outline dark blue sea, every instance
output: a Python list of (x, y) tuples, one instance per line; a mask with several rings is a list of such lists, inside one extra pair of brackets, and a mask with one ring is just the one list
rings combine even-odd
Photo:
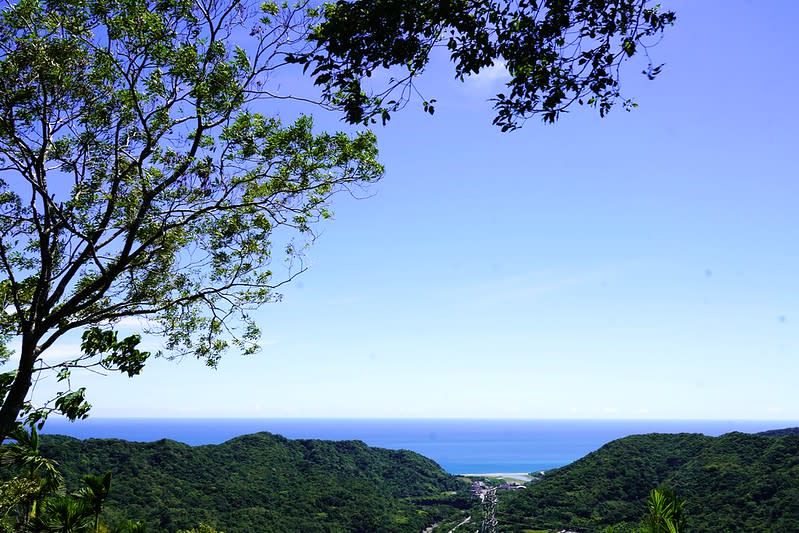
[(612, 440), (633, 434), (690, 432), (716, 436), (733, 431), (753, 433), (770, 429), (799, 426), (797, 421), (683, 421), (539, 420), (389, 419), (196, 419), (91, 418), (74, 424), (57, 418), (47, 421), (43, 433), (64, 434), (79, 438), (117, 438), (134, 441), (152, 441), (166, 438), (192, 445), (221, 443), (236, 436), (263, 431), (279, 434), (289, 438), (344, 440), (356, 439), (377, 447), (413, 450), (434, 460), (450, 473), (526, 473), (560, 467), (576, 460)]

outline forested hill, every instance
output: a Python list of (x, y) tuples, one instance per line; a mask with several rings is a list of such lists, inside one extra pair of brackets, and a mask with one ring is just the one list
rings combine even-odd
[(645, 512), (647, 495), (651, 488), (663, 485), (671, 487), (687, 501), (685, 510), (689, 520), (687, 531), (694, 533), (754, 532), (775, 532), (786, 533), (799, 531), (799, 435), (771, 436), (731, 433), (717, 438), (696, 434), (653, 434), (632, 436), (614, 441), (572, 464), (547, 474), (542, 481), (502, 502), (500, 509), (501, 524), (526, 524), (530, 527), (561, 529), (565, 527), (581, 531), (601, 531), (609, 525), (638, 523)]
[[(262, 531), (410, 531), (419, 532), (427, 525), (453, 509), (438, 505), (418, 506), (412, 498), (434, 499), (446, 491), (464, 488), (460, 482), (442, 470), (436, 463), (413, 452), (372, 448), (359, 441), (290, 440), (266, 432), (236, 438), (222, 444), (194, 447), (168, 440), (140, 443), (111, 439), (79, 440), (61, 436), (42, 436), (42, 454), (55, 459), (64, 473), (68, 490), (78, 489), (82, 475), (110, 470), (113, 474), (110, 497), (104, 511), (105, 522), (114, 524), (124, 518), (146, 520), (149, 532), (185, 530), (203, 521), (227, 533)], [(458, 505), (458, 498), (450, 497), (449, 502)]]
[(757, 433), (757, 435), (771, 437), (777, 437), (794, 435), (799, 436), (799, 427), (794, 427), (790, 428), (770, 430)]

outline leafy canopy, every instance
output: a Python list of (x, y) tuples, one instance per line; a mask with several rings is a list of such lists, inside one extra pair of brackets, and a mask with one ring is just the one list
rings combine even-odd
[[(406, 2), (402, 0), (339, 0), (325, 5), (324, 19), (311, 36), (316, 45), (314, 50), (291, 56), (291, 60), (312, 68), (311, 72), (327, 100), (343, 107), (349, 122), (368, 124), (380, 116), (384, 122), (418, 93), (413, 79), (425, 69), (435, 48), (442, 47), (448, 51), (457, 77), (462, 80), (496, 64), (504, 65), (508, 72), (507, 91), (496, 95), (493, 100), (497, 115), (493, 122), (504, 131), (515, 129), (532, 115), (540, 115), (545, 122), (553, 123), (573, 102), (595, 106), (603, 117), (619, 99), (627, 110), (635, 106), (634, 101), (621, 97), (619, 76), (621, 63), (641, 51), (649, 59), (648, 49), (655, 44), (666, 27), (674, 23), (675, 14), (647, 4), (646, 0), (527, 0), (507, 2), (459, 0), (436, 0), (421, 2)], [(395, 75), (387, 86), (369, 92), (367, 80), (379, 69), (387, 69)], [(662, 65), (654, 65), (650, 59), (644, 73), (651, 79), (660, 73)], [(424, 109), (432, 114), (435, 100), (423, 100)]]
[[(273, 277), (274, 241), (286, 246), (276, 254), (294, 257), (301, 248), (292, 244), (291, 235), (309, 234), (315, 221), (327, 216), (331, 195), (381, 177), (373, 134), (315, 133), (311, 118), (304, 116), (289, 124), (250, 109), (253, 101), (269, 97), (260, 87), (283, 62), (283, 53), (301, 47), (310, 24), (301, 11), (264, 4), (256, 11), (239, 2), (175, 0), (23, 0), (0, 12), (0, 208), (0, 335), (21, 340), (18, 369), (0, 376), (0, 437), (5, 436), (21, 410), (36, 422), (55, 409), (74, 419), (88, 412), (83, 390), (69, 387), (70, 369), (92, 365), (133, 375), (141, 371), (150, 353), (139, 348), (139, 334), (120, 339), (114, 327), (124, 317), (142, 317), (144, 332), (160, 336), (169, 355), (192, 354), (213, 366), (230, 345), (247, 354), (257, 349), (258, 329), (247, 312), (278, 297), (274, 289), (286, 279)], [(33, 378), (46, 371), (55, 371), (67, 390), (42, 409), (23, 404)], [(82, 353), (57, 363), (45, 362), (41, 355), (67, 331), (83, 330)]]

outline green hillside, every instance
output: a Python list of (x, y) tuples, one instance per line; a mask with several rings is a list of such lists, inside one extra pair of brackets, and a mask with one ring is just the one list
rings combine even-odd
[(42, 436), (42, 454), (58, 461), (69, 490), (79, 488), (82, 475), (110, 470), (113, 474), (111, 495), (104, 511), (105, 522), (113, 524), (126, 517), (146, 521), (149, 531), (176, 531), (204, 522), (228, 533), (263, 531), (309, 532), (324, 531), (419, 531), (441, 517), (471, 504), (469, 497), (444, 494), (465, 488), (464, 484), (442, 470), (436, 463), (413, 452), (372, 448), (359, 441), (290, 440), (266, 432), (234, 438), (224, 444), (194, 447), (168, 440), (146, 443), (101, 439), (79, 440), (61, 436)]
[(671, 486), (686, 502), (690, 533), (758, 532), (799, 532), (799, 437), (789, 431), (766, 435), (731, 433), (717, 438), (694, 434), (653, 434), (632, 436), (614, 441), (572, 464), (551, 472), (527, 490), (510, 495), (501, 501), (499, 520), (505, 531), (522, 531), (527, 528), (554, 529), (569, 528), (580, 531), (601, 531), (608, 525), (638, 524), (645, 511), (647, 494), (651, 488), (662, 485)]
[(757, 433), (757, 435), (764, 436), (774, 437), (787, 436), (792, 435), (799, 436), (799, 427), (794, 427), (790, 428), (770, 430)]

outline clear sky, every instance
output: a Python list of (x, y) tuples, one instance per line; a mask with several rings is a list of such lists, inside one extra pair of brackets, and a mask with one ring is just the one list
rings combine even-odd
[[(284, 291), (284, 301), (261, 309), (257, 316), (264, 332), (262, 353), (252, 358), (229, 354), (215, 372), (194, 361), (153, 361), (138, 378), (83, 376), (74, 384), (87, 386), (94, 416), (657, 418), (760, 419), (799, 420), (799, 181), (796, 91), (798, 84), (795, 31), (799, 2), (785, 1), (663, 1), (678, 13), (678, 22), (652, 54), (667, 67), (654, 83), (638, 73), (644, 64), (634, 63), (627, 69), (623, 89), (641, 104), (632, 114), (616, 109), (604, 120), (591, 110), (577, 108), (553, 127), (532, 119), (522, 130), (504, 135), (490, 124), (493, 113), (486, 99), (502, 88), (501, 69), (464, 84), (453, 80), (445, 62), (434, 64), (421, 82), (427, 96), (439, 100), (434, 118), (410, 107), (377, 131), (386, 175), (365, 201), (339, 197), (334, 215), (308, 253), (311, 269)], [(335, 116), (319, 117), (320, 127), (340, 127)], [(47, 382), (37, 385), (41, 396), (59, 386)]]

